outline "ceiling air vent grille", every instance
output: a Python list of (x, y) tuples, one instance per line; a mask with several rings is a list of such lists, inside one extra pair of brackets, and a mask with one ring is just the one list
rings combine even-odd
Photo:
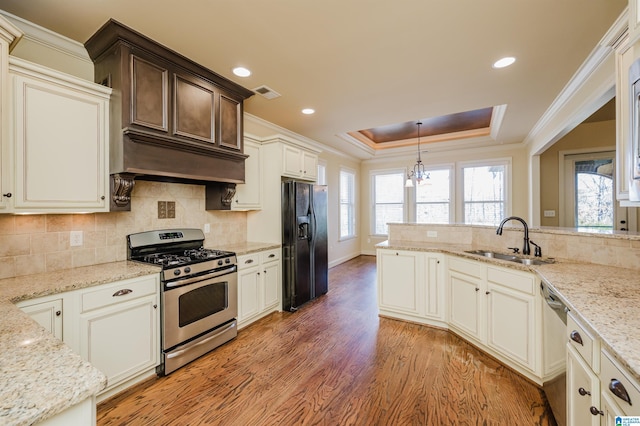
[(254, 92), (266, 98), (267, 99), (273, 99), (281, 96), (280, 94), (272, 89), (265, 85), (263, 85), (253, 89)]

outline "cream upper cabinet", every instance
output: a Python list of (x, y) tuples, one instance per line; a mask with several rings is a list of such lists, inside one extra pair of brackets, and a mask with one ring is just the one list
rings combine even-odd
[(630, 38), (634, 40), (634, 41), (640, 39), (640, 0), (629, 0), (629, 28)]
[(282, 175), (284, 176), (307, 180), (314, 181), (317, 179), (317, 172), (318, 156), (315, 154), (297, 147), (288, 145), (283, 145), (283, 170)]
[(110, 89), (15, 58), (10, 58), (11, 106), (12, 113), (10, 131), (14, 158), (13, 207), (14, 212), (49, 212), (62, 213), (85, 212), (105, 212), (109, 209), (108, 152), (108, 121)]
[(630, 115), (629, 74), (629, 69), (635, 58), (633, 46), (629, 44), (629, 37), (627, 36), (619, 45), (616, 50), (616, 152), (616, 172), (617, 200), (629, 203), (629, 186), (632, 174), (632, 170), (633, 158), (629, 119)]
[(262, 168), (261, 149), (260, 145), (245, 138), (244, 145), (244, 153), (250, 156), (245, 161), (245, 184), (236, 184), (236, 192), (231, 207), (232, 210), (258, 210), (262, 208)]
[(11, 208), (13, 195), (12, 174), (11, 145), (9, 129), (10, 93), (9, 76), (9, 55), (10, 47), (22, 37), (22, 32), (0, 15), (0, 213), (7, 211)]

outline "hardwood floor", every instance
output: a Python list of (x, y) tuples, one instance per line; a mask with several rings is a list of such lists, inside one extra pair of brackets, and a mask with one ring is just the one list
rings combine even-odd
[(275, 313), (240, 331), (237, 338), (166, 377), (153, 379), (98, 405), (98, 425), (426, 425), (555, 425), (541, 390), (526, 380), (447, 331), (378, 317), (376, 303), (375, 256), (362, 256), (331, 269), (329, 273), (329, 293), (303, 307), (296, 313)]

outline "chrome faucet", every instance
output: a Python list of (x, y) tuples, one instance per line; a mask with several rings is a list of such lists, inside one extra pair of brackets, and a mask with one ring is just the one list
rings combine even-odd
[(502, 235), (503, 229), (504, 224), (511, 220), (516, 220), (522, 223), (524, 227), (524, 244), (522, 254), (525, 255), (530, 255), (530, 248), (529, 239), (528, 226), (526, 222), (522, 218), (514, 216), (510, 216), (502, 220), (502, 221), (497, 229), (496, 234), (498, 235)]

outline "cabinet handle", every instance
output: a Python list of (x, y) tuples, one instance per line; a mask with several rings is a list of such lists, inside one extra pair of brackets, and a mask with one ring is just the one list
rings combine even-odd
[(588, 395), (590, 396), (591, 394), (592, 393), (586, 390), (582, 387), (581, 386), (578, 390), (578, 393), (582, 396)]
[(60, 316), (61, 315), (61, 311), (59, 310), (55, 312), (56, 317), (57, 316)]
[(2, 195), (7, 198), (11, 198), (12, 197), (12, 193), (8, 192), (10, 193), (6, 193)]
[(583, 346), (584, 346), (583, 341), (580, 334), (575, 330), (573, 330), (570, 334), (570, 339), (578, 343)]
[(254, 262), (254, 260), (252, 259), (248, 259), (243, 263), (248, 264), (250, 264)]
[(604, 412), (599, 410), (599, 409), (593, 406), (591, 406), (589, 410), (590, 410), (591, 414), (595, 416), (598, 415), (604, 416)]
[(616, 396), (626, 402), (630, 405), (632, 405), (630, 397), (623, 384), (619, 380), (615, 379), (611, 379), (609, 386), (610, 391)]
[(113, 294), (113, 297), (116, 297), (125, 295), (129, 294), (133, 292), (133, 290), (129, 289), (123, 289), (119, 290)]
[(270, 258), (271, 258), (275, 257), (275, 253), (274, 255), (273, 253), (268, 256)]

